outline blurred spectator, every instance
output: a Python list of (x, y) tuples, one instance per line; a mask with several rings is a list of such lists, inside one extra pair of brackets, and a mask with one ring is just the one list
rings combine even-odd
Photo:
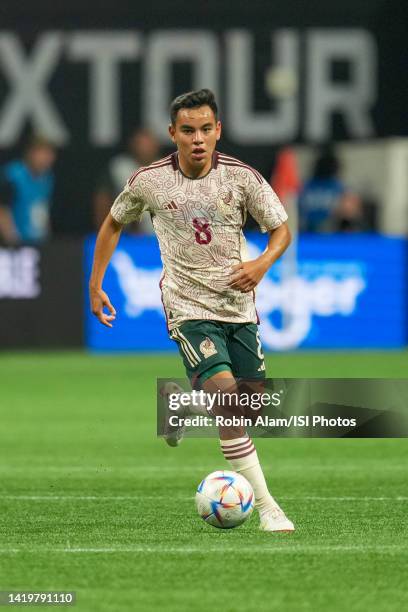
[(50, 213), (51, 199), (54, 183), (52, 168), (56, 158), (56, 150), (54, 145), (46, 139), (40, 136), (33, 136), (26, 145), (22, 159), (13, 161), (8, 163), (0, 169), (0, 236), (5, 243), (11, 245), (21, 242), (26, 242), (38, 244), (46, 240), (50, 232)]
[(359, 195), (350, 191), (346, 191), (340, 200), (339, 205), (335, 211), (327, 230), (337, 232), (353, 232), (366, 231), (372, 229), (366, 221), (363, 211), (363, 204)]
[(360, 197), (347, 188), (344, 182), (339, 178), (340, 170), (340, 164), (338, 159), (331, 148), (325, 148), (316, 161), (312, 177), (306, 181), (300, 194), (299, 201), (300, 229), (307, 232), (363, 231), (366, 229), (364, 219), (362, 203)]
[[(95, 190), (93, 199), (94, 217), (94, 225), (96, 230), (98, 230), (109, 211), (115, 198), (122, 190), (129, 177), (140, 167), (149, 165), (160, 158), (160, 145), (157, 139), (152, 132), (147, 129), (142, 128), (132, 132), (128, 141), (128, 152), (113, 157), (109, 162), (104, 174), (100, 177)], [(135, 232), (149, 234), (153, 233), (153, 229), (149, 215), (143, 214), (140, 223), (128, 225), (127, 230)]]

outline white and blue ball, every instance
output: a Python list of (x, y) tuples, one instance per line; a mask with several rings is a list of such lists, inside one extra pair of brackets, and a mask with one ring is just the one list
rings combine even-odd
[(242, 524), (251, 514), (253, 510), (255, 501), (253, 490), (249, 482), (241, 475), (235, 472), (225, 470), (223, 471), (215, 471), (204, 478), (198, 487), (195, 499), (198, 512), (202, 519), (207, 523), (218, 528), (228, 529), (236, 527)]

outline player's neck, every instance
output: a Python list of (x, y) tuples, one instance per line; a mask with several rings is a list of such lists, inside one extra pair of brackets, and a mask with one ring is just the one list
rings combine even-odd
[(207, 175), (210, 171), (212, 167), (212, 155), (209, 160), (203, 167), (199, 168), (195, 166), (190, 165), (186, 160), (181, 157), (178, 152), (178, 162), (179, 168), (184, 176), (188, 178), (195, 179), (203, 177)]

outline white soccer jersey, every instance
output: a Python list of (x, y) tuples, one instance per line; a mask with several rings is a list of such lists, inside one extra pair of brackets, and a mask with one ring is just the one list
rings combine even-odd
[(114, 219), (121, 224), (138, 221), (143, 211), (150, 212), (160, 248), (163, 267), (161, 286), (163, 302), (169, 329), (176, 327), (184, 321), (201, 319), (240, 323), (257, 321), (253, 292), (243, 293), (228, 286), (233, 266), (244, 260), (245, 240), (242, 230), (248, 211), (259, 224), (263, 232), (277, 228), (287, 220), (286, 212), (272, 188), (256, 170), (232, 157), (216, 152), (213, 156), (211, 171), (203, 177), (192, 179), (184, 175), (178, 165), (178, 154), (174, 153), (134, 173), (112, 206), (111, 213)]

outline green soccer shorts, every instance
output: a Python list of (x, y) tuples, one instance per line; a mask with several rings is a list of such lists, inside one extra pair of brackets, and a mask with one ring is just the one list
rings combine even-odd
[(179, 350), (183, 360), (187, 375), (192, 380), (199, 380), (203, 382), (218, 371), (230, 369), (236, 378), (265, 379), (265, 366), (263, 353), (257, 324), (251, 323), (232, 323), (203, 320), (188, 320), (170, 332), (170, 337), (177, 342)]

